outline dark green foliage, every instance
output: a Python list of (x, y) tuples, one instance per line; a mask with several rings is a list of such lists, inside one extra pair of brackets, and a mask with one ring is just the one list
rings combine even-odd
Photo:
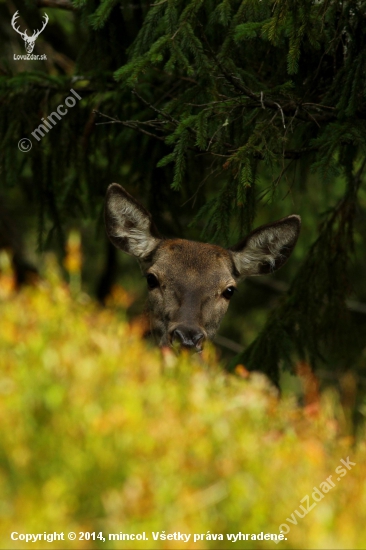
[[(3, 190), (19, 187), (38, 211), (40, 243), (56, 235), (62, 243), (64, 226), (70, 219), (82, 216), (97, 219), (102, 232), (101, 207), (107, 183), (118, 181), (145, 199), (154, 214), (160, 213), (161, 228), (178, 235), (193, 218), (189, 235), (227, 243), (249, 231), (263, 205), (291, 194), (311, 193), (308, 184), (315, 178), (329, 189), (328, 209), (321, 221), (319, 211), (311, 222), (319, 227), (318, 235), (310, 247), (286, 298), (270, 315), (265, 328), (240, 359), (250, 368), (262, 369), (276, 378), (281, 361), (290, 366), (296, 356), (313, 362), (347, 354), (349, 326), (346, 299), (349, 292), (349, 267), (353, 249), (356, 214), (365, 206), (357, 201), (363, 185), (366, 136), (366, 38), (365, 29), (366, 7), (364, 2), (296, 0), (163, 0), (151, 4), (127, 0), (77, 0), (73, 12), (52, 14), (45, 39), (58, 51), (72, 59), (71, 66), (34, 64), (34, 72), (27, 72), (3, 58), (0, 86), (1, 169)], [(28, 136), (64, 99), (72, 86), (84, 99), (25, 156), (15, 145), (21, 136)], [(24, 19), (40, 20), (37, 8), (22, 8)], [(93, 114), (93, 109), (108, 117)], [(194, 213), (189, 202), (193, 197)]]
[[(248, 368), (255, 369), (264, 365), (267, 372), (276, 381), (278, 376), (278, 365), (282, 359), (287, 368), (291, 368), (294, 350), (301, 359), (309, 360), (314, 366), (330, 354), (333, 361), (343, 355), (348, 346), (356, 345), (347, 330), (350, 320), (350, 315), (346, 305), (346, 299), (349, 292), (348, 271), (351, 252), (353, 251), (353, 225), (357, 193), (360, 182), (360, 171), (355, 177), (350, 173), (346, 193), (333, 210), (327, 215), (320, 228), (318, 238), (311, 247), (306, 258), (293, 282), (283, 303), (272, 312), (262, 332), (243, 354), (241, 358)], [(236, 359), (232, 366), (238, 363)]]

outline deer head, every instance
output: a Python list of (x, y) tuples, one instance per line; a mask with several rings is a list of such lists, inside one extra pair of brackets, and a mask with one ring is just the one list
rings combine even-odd
[(49, 20), (48, 15), (44, 13), (44, 22), (42, 27), (40, 30), (34, 31), (32, 36), (28, 37), (26, 29), (24, 33), (20, 31), (19, 27), (16, 27), (17, 20), (19, 16), (19, 10), (13, 16), (11, 23), (14, 30), (21, 36), (25, 43), (26, 53), (32, 53), (34, 48), (35, 42), (39, 35), (45, 28)]
[(295, 246), (299, 234), (301, 221), (299, 216), (291, 215), (273, 223), (259, 227), (234, 247), (227, 249), (211, 244), (179, 239), (165, 239), (160, 236), (149, 213), (119, 185), (114, 183), (107, 190), (105, 209), (105, 220), (108, 237), (116, 247), (137, 258), (147, 281), (149, 311), (152, 331), (161, 346), (171, 345), (176, 341), (180, 346), (201, 351), (205, 340), (213, 338), (227, 309), (238, 283), (247, 276), (259, 275), (271, 273), (285, 264)]

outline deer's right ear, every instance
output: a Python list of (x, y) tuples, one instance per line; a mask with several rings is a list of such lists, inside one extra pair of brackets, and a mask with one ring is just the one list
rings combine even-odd
[(284, 265), (291, 254), (296, 244), (299, 235), (301, 224), (301, 218), (296, 215), (290, 215), (271, 224), (265, 225), (258, 228), (253, 231), (242, 241), (230, 249), (232, 252), (235, 265), (241, 277), (266, 274), (271, 273)]
[(140, 259), (144, 258), (152, 252), (159, 243), (160, 237), (151, 218), (151, 214), (137, 201), (118, 184), (114, 183), (108, 187), (106, 196), (105, 209), (105, 222), (107, 234), (112, 243), (119, 249)]

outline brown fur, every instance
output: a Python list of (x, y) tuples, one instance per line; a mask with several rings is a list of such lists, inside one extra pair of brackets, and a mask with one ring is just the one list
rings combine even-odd
[(198, 242), (177, 239), (163, 241), (155, 252), (147, 272), (155, 275), (160, 282), (160, 287), (149, 292), (149, 308), (152, 313), (152, 329), (159, 337), (160, 345), (170, 344), (169, 335), (173, 333), (176, 327), (182, 324), (186, 326), (198, 326), (205, 338), (213, 338), (228, 307), (228, 300), (221, 295), (228, 286), (236, 286), (236, 280), (234, 275), (235, 267), (229, 252), (217, 246)]
[(149, 290), (149, 308), (152, 330), (161, 345), (169, 345), (177, 339), (181, 344), (199, 351), (202, 347), (204, 340), (213, 338), (228, 307), (229, 299), (225, 294), (229, 287), (235, 288), (240, 280), (249, 275), (259, 275), (276, 270), (286, 262), (296, 243), (300, 228), (300, 218), (293, 215), (268, 225), (256, 229), (243, 241), (231, 249), (225, 249), (219, 246), (180, 239), (163, 239), (159, 235), (148, 212), (118, 184), (112, 184), (107, 191), (105, 218), (107, 234), (114, 245), (137, 258), (145, 275), (155, 277), (159, 285)]

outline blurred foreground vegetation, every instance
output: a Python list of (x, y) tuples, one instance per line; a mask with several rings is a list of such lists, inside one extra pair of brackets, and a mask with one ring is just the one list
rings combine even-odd
[[(55, 260), (49, 258), (46, 279), (15, 294), (13, 276), (3, 259), (0, 280), (0, 485), (0, 548), (7, 548), (231, 548), (278, 548), (273, 541), (228, 542), (227, 533), (279, 533), (279, 526), (286, 523), (290, 530), (279, 548), (365, 548), (366, 471), (364, 427), (352, 428), (351, 409), (329, 390), (307, 409), (299, 408), (293, 398), (278, 399), (277, 392), (260, 373), (253, 373), (245, 380), (246, 370), (239, 367), (236, 376), (227, 374), (221, 368), (211, 347), (201, 357), (184, 355), (177, 358), (169, 353), (151, 349), (141, 340), (140, 327), (126, 322), (111, 302), (109, 307), (102, 309), (79, 289), (77, 255), (69, 255), (65, 266), (70, 270), (71, 282), (68, 287), (58, 275)], [(20, 533), (103, 532), (106, 541), (73, 541), (28, 543), (10, 540), (10, 532)], [(302, 520), (294, 513), (295, 509), (301, 513), (300, 501), (314, 490), (332, 474), (335, 485)], [(145, 531), (150, 542), (108, 541), (108, 533), (141, 533)], [(192, 534), (189, 542), (153, 540), (151, 532)], [(348, 457), (355, 465), (338, 480), (334, 470)], [(128, 298), (122, 289), (116, 289), (114, 301), (126, 306)], [(208, 533), (224, 534), (224, 542), (206, 540)], [(205, 534), (204, 540), (193, 542), (193, 533)], [(293, 518), (298, 522), (295, 526), (285, 518)]]

